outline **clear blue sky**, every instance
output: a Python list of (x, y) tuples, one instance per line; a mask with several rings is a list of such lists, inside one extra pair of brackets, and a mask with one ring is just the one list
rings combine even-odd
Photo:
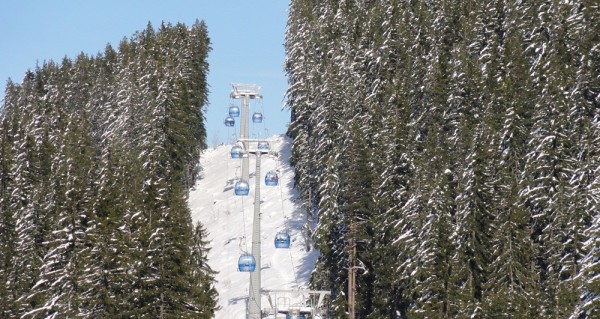
[(212, 44), (212, 50), (209, 56), (210, 71), (208, 79), (210, 90), (207, 120), (208, 145), (212, 146), (218, 142), (227, 142), (231, 132), (222, 124), (230, 103), (229, 96), (232, 83), (256, 83), (262, 86), (265, 123), (269, 135), (284, 133), (289, 122), (289, 113), (287, 109), (282, 110), (287, 83), (283, 67), (285, 57), (284, 42), (289, 0), (106, 0), (102, 1), (68, 0), (47, 1), (21, 0), (17, 1), (1, 1), (0, 6), (0, 79), (2, 86), (0, 98), (3, 100), (6, 81), (10, 78), (19, 84), (26, 70), (35, 68), (36, 64), (51, 59), (60, 62), (63, 57), (75, 58), (80, 51), (92, 56), (103, 51), (107, 42), (116, 47), (123, 37), (129, 38), (134, 32), (143, 30), (149, 21), (156, 27), (163, 21), (174, 23), (181, 22), (191, 26), (197, 19), (206, 21)]

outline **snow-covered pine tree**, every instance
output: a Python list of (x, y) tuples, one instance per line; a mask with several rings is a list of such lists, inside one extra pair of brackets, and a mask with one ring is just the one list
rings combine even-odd
[[(28, 298), (40, 298), (42, 303), (24, 315), (28, 318), (45, 318), (49, 316), (63, 315), (73, 317), (86, 313), (86, 301), (83, 294), (86, 288), (84, 277), (90, 263), (89, 254), (95, 239), (94, 233), (95, 227), (91, 209), (92, 183), (94, 179), (94, 169), (93, 162), (95, 150), (89, 132), (90, 124), (86, 125), (85, 114), (68, 118), (63, 114), (63, 119), (67, 121), (57, 140), (63, 145), (54, 155), (52, 159), (53, 164), (52, 201), (49, 218), (52, 222), (50, 225), (51, 231), (45, 239), (44, 245), (47, 250), (43, 258), (39, 279), (32, 288)], [(64, 62), (63, 67), (68, 68)]]
[(537, 284), (537, 269), (533, 260), (534, 244), (531, 238), (530, 214), (525, 208), (518, 193), (522, 177), (520, 175), (524, 165), (523, 157), (526, 150), (526, 139), (529, 133), (530, 112), (526, 103), (531, 98), (530, 81), (527, 71), (528, 63), (525, 59), (521, 45), (522, 30), (516, 27), (521, 23), (519, 19), (520, 12), (518, 5), (506, 4), (502, 15), (503, 19), (496, 22), (503, 31), (503, 40), (498, 44), (502, 68), (497, 72), (494, 98), (498, 111), (494, 113), (498, 123), (502, 123), (502, 127), (498, 129), (500, 133), (499, 146), (493, 153), (494, 158), (498, 159), (496, 170), (498, 185), (495, 189), (497, 201), (497, 214), (495, 222), (495, 232), (492, 237), (493, 247), (491, 267), (484, 294), (486, 313), (493, 315), (520, 317), (534, 317), (537, 310), (536, 304)]
[[(411, 243), (411, 236), (402, 236), (409, 231), (409, 219), (402, 214), (402, 207), (408, 200), (408, 183), (413, 167), (407, 140), (411, 134), (408, 125), (408, 109), (406, 99), (406, 84), (403, 78), (396, 75), (395, 68), (403, 64), (398, 61), (403, 53), (403, 45), (398, 43), (396, 27), (397, 19), (394, 15), (397, 10), (397, 6), (389, 4), (385, 16), (390, 19), (383, 23), (391, 29), (387, 31), (382, 47), (387, 49), (382, 52), (380, 69), (381, 76), (388, 79), (376, 90), (378, 107), (372, 117), (376, 124), (373, 129), (378, 132), (374, 134), (371, 141), (375, 175), (373, 183), (374, 193), (375, 214), (373, 221), (374, 238), (373, 243), (373, 270), (375, 278), (373, 289), (373, 310), (369, 318), (393, 317), (397, 313), (403, 313), (406, 299), (407, 277), (399, 274), (398, 268), (411, 261), (406, 252)], [(404, 237), (401, 241), (391, 244), (397, 237)], [(394, 84), (397, 81), (403, 85)]]
[[(531, 70), (534, 88), (539, 96), (534, 102), (534, 122), (529, 143), (530, 152), (527, 157), (527, 165), (524, 172), (527, 180), (526, 189), (523, 193), (532, 212), (534, 224), (533, 237), (540, 247), (537, 259), (541, 272), (540, 284), (544, 292), (542, 297), (544, 313), (548, 316), (566, 316), (571, 313), (575, 302), (576, 284), (571, 280), (575, 275), (573, 266), (581, 256), (581, 252), (576, 248), (568, 248), (563, 244), (575, 240), (569, 229), (576, 227), (573, 232), (581, 234), (585, 226), (581, 224), (581, 218), (574, 224), (568, 220), (575, 217), (568, 213), (574, 207), (568, 185), (578, 164), (577, 151), (581, 146), (576, 144), (579, 138), (570, 134), (573, 123), (570, 117), (570, 105), (572, 101), (569, 91), (576, 86), (574, 80), (573, 56), (577, 53), (572, 51), (566, 36), (571, 25), (562, 23), (567, 19), (573, 10), (573, 3), (547, 3), (538, 7), (541, 13), (531, 17), (531, 23), (537, 28), (529, 34), (530, 48), (529, 53), (533, 61)], [(573, 242), (574, 246), (580, 245)]]
[(290, 2), (288, 26), (286, 33), (286, 58), (285, 67), (288, 78), (289, 87), (286, 93), (287, 100), (286, 104), (290, 109), (292, 120), (286, 134), (294, 139), (290, 161), (295, 167), (295, 181), (297, 185), (304, 185), (300, 188), (301, 196), (307, 203), (307, 211), (311, 214), (318, 201), (317, 193), (318, 187), (315, 182), (314, 176), (316, 161), (311, 161), (309, 155), (313, 149), (311, 132), (316, 124), (311, 122), (310, 116), (318, 105), (316, 101), (316, 96), (319, 74), (322, 66), (320, 62), (319, 49), (320, 44), (317, 38), (319, 34), (313, 4), (301, 1)]
[(415, 258), (416, 267), (413, 273), (415, 285), (411, 287), (414, 298), (414, 304), (409, 309), (408, 316), (416, 318), (428, 318), (432, 317), (445, 318), (453, 317), (449, 314), (449, 300), (454, 297), (450, 294), (451, 264), (450, 259), (453, 254), (455, 238), (452, 229), (452, 219), (456, 209), (455, 207), (451, 172), (448, 168), (448, 154), (444, 153), (445, 148), (443, 133), (437, 123), (429, 127), (427, 139), (424, 145), (424, 150), (417, 163), (420, 168), (415, 175), (415, 191), (421, 193), (419, 208), (415, 213), (416, 220), (412, 221), (415, 226), (415, 236), (418, 240)]
[(15, 317), (19, 310), (16, 299), (19, 297), (15, 287), (14, 266), (17, 255), (15, 244), (15, 240), (17, 236), (15, 217), (17, 217), (13, 212), (13, 193), (15, 189), (16, 176), (15, 143), (19, 139), (17, 131), (20, 117), (18, 97), (20, 96), (21, 87), (10, 81), (8, 82), (5, 94), (4, 104), (0, 110), (1, 127), (3, 128), (0, 137), (0, 248), (0, 286), (0, 315), (4, 317)]
[(194, 318), (208, 319), (213, 318), (215, 310), (217, 310), (217, 298), (218, 292), (214, 289), (214, 284), (216, 272), (208, 264), (208, 254), (210, 250), (208, 238), (208, 233), (201, 223), (197, 222), (194, 228), (190, 245), (191, 247), (191, 256), (190, 260), (191, 274), (190, 282), (191, 286), (191, 292), (186, 306), (192, 310), (196, 317)]

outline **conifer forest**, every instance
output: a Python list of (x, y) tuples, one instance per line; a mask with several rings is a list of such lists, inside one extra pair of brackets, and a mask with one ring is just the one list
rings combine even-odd
[(0, 117), (0, 318), (211, 318), (216, 304), (212, 271), (206, 262), (208, 247), (205, 230), (201, 224), (193, 225), (186, 202), (187, 191), (197, 173), (200, 151), (205, 148), (204, 112), (208, 91), (206, 80), (208, 65), (206, 61), (210, 43), (204, 22), (197, 21), (193, 26), (163, 24), (156, 30), (149, 23), (146, 29), (122, 40), (117, 49), (107, 44), (104, 52), (92, 57), (82, 53), (74, 59), (65, 58), (60, 62), (49, 61), (27, 73), (20, 84), (8, 82)]
[[(311, 277), (311, 289), (332, 291), (329, 316), (338, 319), (513, 318), (600, 319), (600, 3), (596, 0), (290, 0), (285, 38), (286, 107), (292, 112), (287, 134), (293, 141), (290, 161), (295, 171), (295, 186), (308, 215), (311, 240), (320, 253)], [(61, 61), (46, 61), (26, 73), (20, 84), (8, 80), (0, 110), (0, 318), (213, 318), (218, 307), (215, 274), (206, 257), (212, 246), (202, 222), (193, 223), (186, 198), (200, 173), (199, 156), (206, 148), (205, 109), (208, 105), (210, 41), (206, 24), (198, 20), (194, 25), (172, 24), (151, 25), (92, 57), (84, 53)]]
[(600, 9), (598, 1), (577, 0), (559, 1), (446, 0), (418, 1), (382, 0), (367, 1), (291, 0), (286, 38), (287, 106), (292, 110), (288, 134), (294, 139), (291, 163), (295, 165), (297, 187), (317, 223), (313, 237), (321, 254), (312, 277), (313, 288), (333, 290), (332, 318), (347, 318), (350, 256), (356, 257), (351, 272), (355, 274), (356, 318), (600, 318), (599, 240), (600, 222)]

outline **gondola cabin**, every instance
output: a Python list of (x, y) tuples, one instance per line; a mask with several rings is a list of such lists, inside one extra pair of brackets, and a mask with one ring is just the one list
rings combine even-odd
[(262, 123), (263, 117), (262, 113), (258, 112), (255, 112), (252, 117), (253, 124), (254, 123)]
[(240, 113), (240, 110), (238, 106), (237, 106), (234, 105), (229, 107), (229, 116), (232, 117), (239, 117)]
[(247, 181), (243, 180), (238, 180), (240, 181), (236, 182), (234, 189), (235, 195), (240, 196), (247, 196), (249, 193), (249, 185)]
[(225, 126), (229, 127), (233, 127), (235, 125), (235, 121), (231, 116), (227, 116), (224, 121)]
[(266, 141), (259, 141), (257, 147), (260, 150), (269, 150), (270, 148), (270, 146), (268, 142)]
[(238, 270), (241, 272), (254, 272), (256, 268), (256, 262), (254, 256), (250, 254), (244, 254), (239, 257), (238, 262)]
[(289, 233), (285, 232), (279, 232), (275, 235), (274, 244), (275, 244), (275, 248), (289, 248), (290, 246), (290, 237)]
[(268, 186), (278, 186), (278, 182), (279, 180), (277, 172), (273, 171), (269, 171), (265, 176), (265, 185)]
[(290, 309), (286, 314), (286, 319), (307, 319), (307, 315), (310, 314), (306, 311), (302, 311), (299, 309)]
[(243, 149), (242, 147), (238, 145), (234, 145), (231, 150), (231, 158), (234, 159), (238, 159), (243, 157), (244, 153)]

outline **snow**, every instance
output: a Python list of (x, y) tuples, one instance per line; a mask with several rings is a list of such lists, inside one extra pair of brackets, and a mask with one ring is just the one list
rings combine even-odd
[[(238, 258), (246, 251), (251, 252), (253, 214), (254, 210), (255, 172), (256, 165), (255, 158), (252, 154), (249, 161), (250, 173), (250, 192), (248, 196), (234, 196), (233, 185), (241, 174), (241, 159), (230, 159), (230, 152), (232, 145), (223, 145), (213, 149), (207, 150), (201, 157), (202, 176), (190, 193), (188, 204), (191, 210), (193, 222), (201, 221), (209, 234), (211, 250), (208, 255), (209, 263), (213, 270), (217, 271), (215, 287), (219, 294), (219, 305), (221, 309), (216, 312), (215, 319), (245, 318), (250, 274), (237, 271)], [(262, 156), (260, 177), (261, 212), (262, 290), (273, 290), (307, 289), (309, 279), (319, 252), (313, 249), (307, 251), (307, 240), (301, 227), (306, 223), (306, 213), (300, 206), (296, 191), (293, 187), (293, 169), (288, 162), (291, 152), (289, 139), (283, 136), (275, 136), (269, 139), (271, 150), (279, 153), (275, 156)], [(290, 233), (292, 240), (291, 249), (274, 249), (274, 237), (277, 232), (285, 229)], [(279, 186), (264, 186), (264, 175), (271, 170), (279, 170)], [(263, 310), (269, 307), (267, 296), (263, 295), (261, 301)]]

